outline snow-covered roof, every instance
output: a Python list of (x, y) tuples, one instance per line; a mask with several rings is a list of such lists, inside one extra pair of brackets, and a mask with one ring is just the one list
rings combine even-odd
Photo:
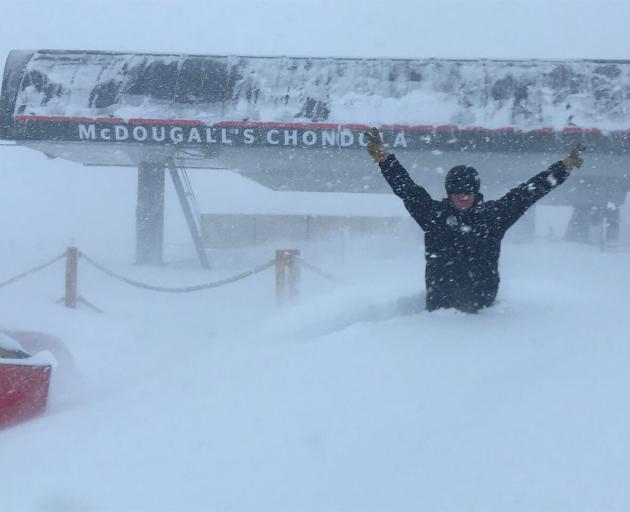
[(544, 127), (560, 129), (570, 126), (599, 128), (606, 130), (627, 129), (630, 109), (630, 61), (564, 60), (535, 60), (367, 59), (174, 55), (69, 51), (35, 51), (28, 60), (16, 99), (14, 114), (53, 116), (197, 120), (209, 124), (225, 121), (290, 121), (378, 124), (446, 124), (469, 127), (534, 129)]

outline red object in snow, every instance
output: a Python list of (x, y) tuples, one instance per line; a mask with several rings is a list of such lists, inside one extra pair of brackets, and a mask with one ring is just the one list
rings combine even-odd
[(0, 428), (8, 427), (27, 420), (41, 413), (45, 410), (47, 402), (51, 371), (51, 365), (35, 365), (13, 364), (1, 362), (0, 367)]

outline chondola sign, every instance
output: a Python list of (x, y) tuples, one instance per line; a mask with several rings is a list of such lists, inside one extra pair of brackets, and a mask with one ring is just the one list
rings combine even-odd
[[(161, 144), (196, 146), (219, 145), (319, 148), (331, 147), (360, 148), (368, 146), (363, 133), (368, 129), (367, 125), (352, 124), (225, 121), (210, 126), (196, 120), (182, 120), (95, 118), (25, 115), (17, 115), (15, 127), (21, 138), (32, 140), (58, 140), (86, 142)], [(381, 130), (385, 145), (394, 148), (407, 148), (418, 140), (417, 133), (434, 130), (431, 126), (396, 126), (382, 126)]]
[[(254, 145), (277, 146), (316, 147), (336, 146), (341, 147), (366, 147), (367, 142), (362, 131), (358, 132), (343, 128), (334, 128), (330, 129), (305, 127), (296, 128), (289, 125), (285, 128), (277, 127), (244, 127), (143, 125), (131, 126), (122, 124), (101, 126), (95, 123), (77, 125), (78, 139), (82, 141), (109, 142), (125, 142), (192, 145)], [(404, 131), (399, 130), (389, 136), (385, 142), (395, 148), (408, 148), (408, 143)]]
[[(357, 124), (258, 122), (244, 121), (225, 121), (212, 125), (207, 125), (197, 120), (184, 120), (95, 118), (25, 115), (16, 115), (14, 131), (17, 140), (43, 140), (59, 142), (106, 143), (124, 143), (197, 147), (261, 147), (326, 149), (331, 148), (365, 148), (367, 144), (364, 133), (368, 126)], [(630, 138), (626, 132), (611, 132), (607, 134), (597, 129), (569, 127), (559, 131), (547, 128), (522, 131), (510, 127), (490, 129), (479, 127), (459, 127), (452, 125), (382, 125), (380, 129), (385, 145), (391, 149), (465, 151), (487, 151), (500, 149), (506, 151), (549, 151), (564, 150), (579, 140), (588, 145), (596, 145), (607, 151), (618, 152), (630, 152)]]

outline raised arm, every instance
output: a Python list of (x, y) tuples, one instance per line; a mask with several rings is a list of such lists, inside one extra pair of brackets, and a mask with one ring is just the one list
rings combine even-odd
[(506, 230), (524, 214), (526, 210), (556, 187), (564, 182), (573, 168), (579, 168), (583, 162), (580, 155), (585, 148), (579, 143), (565, 159), (552, 164), (549, 168), (511, 190), (501, 198), (496, 201), (498, 220), (502, 228)]
[(424, 228), (425, 223), (428, 221), (433, 203), (432, 199), (428, 192), (421, 186), (415, 183), (394, 155), (389, 153), (382, 143), (377, 128), (373, 128), (365, 134), (368, 141), (368, 151), (372, 158), (379, 163), (382, 174), (396, 195), (402, 199), (406, 208), (414, 219)]
[(379, 166), (382, 174), (396, 195), (402, 199), (405, 205), (412, 215), (416, 210), (422, 210), (431, 206), (433, 200), (428, 192), (421, 186), (415, 183), (404, 168), (392, 153), (383, 161), (379, 162)]

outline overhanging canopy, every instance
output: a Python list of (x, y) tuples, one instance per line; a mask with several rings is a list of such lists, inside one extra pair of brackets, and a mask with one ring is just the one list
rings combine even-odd
[(387, 144), (428, 184), (441, 182), (441, 169), (464, 162), (479, 166), (487, 186), (499, 190), (529, 176), (543, 158), (559, 158), (579, 139), (598, 155), (596, 166), (585, 169), (582, 175), (619, 184), (627, 180), (630, 157), (627, 114), (630, 110), (630, 61), (534, 61), (348, 59), (166, 55), (73, 51), (14, 51), (10, 52), (5, 68), (0, 103), (2, 137), (56, 156), (88, 164), (136, 166), (177, 156), (188, 167), (239, 169), (242, 173), (274, 189), (344, 191), (380, 191), (386, 189), (365, 154), (362, 132), (369, 125), (380, 126)]

